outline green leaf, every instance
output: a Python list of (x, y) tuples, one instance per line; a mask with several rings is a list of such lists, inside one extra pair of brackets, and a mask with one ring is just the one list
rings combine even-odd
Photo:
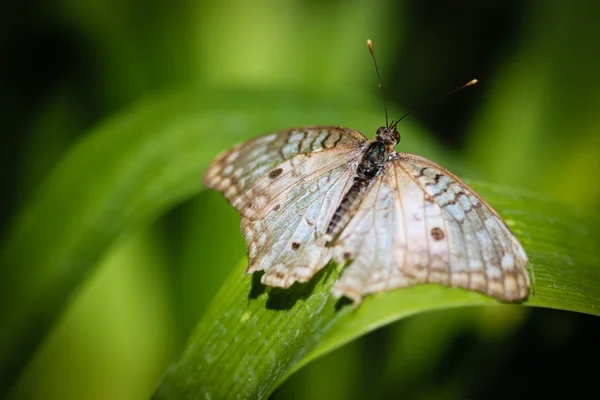
[[(156, 395), (155, 399), (198, 398), (265, 398), (288, 376), (310, 361), (370, 331), (409, 315), (439, 309), (470, 306), (502, 304), (476, 292), (431, 285), (422, 285), (370, 296), (356, 309), (343, 301), (336, 302), (328, 294), (341, 269), (330, 264), (307, 284), (295, 285), (289, 290), (260, 286), (258, 274), (244, 277), (245, 263), (240, 263), (224, 284), (195, 330), (180, 360), (170, 369)], [(533, 283), (533, 293), (524, 305), (560, 309), (600, 315), (600, 282), (597, 232), (600, 227), (599, 217), (533, 195), (479, 183), (472, 186), (498, 210), (522, 242), (530, 257), (530, 273)]]
[[(159, 94), (123, 111), (91, 131), (62, 158), (27, 204), (23, 205), (13, 227), (3, 239), (0, 255), (0, 313), (2, 324), (0, 331), (0, 396), (7, 392), (53, 324), (69, 299), (100, 258), (118, 238), (148, 225), (169, 209), (202, 190), (201, 177), (203, 171), (214, 156), (235, 142), (272, 131), (301, 125), (343, 123), (358, 128), (368, 128), (367, 134), (381, 124), (382, 117), (377, 97), (364, 97), (355, 92), (348, 94), (303, 94), (296, 91), (224, 91), (187, 90), (173, 94)], [(413, 143), (420, 141), (416, 134)]]

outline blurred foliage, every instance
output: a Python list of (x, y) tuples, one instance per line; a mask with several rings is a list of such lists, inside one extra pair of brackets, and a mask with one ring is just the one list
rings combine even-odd
[[(405, 124), (401, 148), (430, 158), (465, 176), (508, 185), (562, 200), (567, 208), (598, 210), (600, 191), (593, 174), (600, 166), (600, 113), (600, 58), (598, 50), (600, 6), (593, 2), (517, 1), (322, 1), (96, 1), (58, 0), (6, 4), (0, 20), (0, 109), (2, 170), (0, 222), (4, 233), (0, 270), (1, 350), (10, 333), (32, 343), (45, 339), (35, 353), (22, 354), (13, 370), (1, 372), (0, 388), (19, 377), (12, 393), (15, 398), (125, 398), (149, 398), (169, 364), (177, 359), (190, 333), (233, 266), (245, 253), (235, 213), (215, 192), (192, 196), (200, 190), (200, 168), (192, 160), (198, 153), (213, 154), (239, 140), (291, 126), (323, 123), (350, 126), (371, 136), (382, 119), (373, 70), (364, 42), (367, 37), (374, 40), (390, 110), (407, 109), (476, 77), (481, 84), (423, 110)], [(599, 324), (593, 317), (557, 311), (494, 307), (425, 314), (379, 330), (304, 367), (279, 388), (273, 398), (362, 398), (371, 392), (382, 398), (395, 394), (427, 398), (502, 397), (510, 394), (574, 392), (591, 388), (593, 375), (576, 356), (597, 360)], [(198, 128), (215, 138), (208, 143), (179, 141)], [(121, 198), (135, 191), (141, 202), (133, 209), (119, 209)], [(60, 254), (80, 250), (80, 264), (62, 265)], [(154, 157), (152, 175), (138, 169), (139, 157)], [(49, 275), (69, 278), (51, 291), (45, 285)], [(85, 226), (99, 226), (105, 236), (85, 237)], [(35, 239), (12, 247), (24, 230)], [(138, 146), (147, 135), (156, 135), (154, 146)], [(178, 156), (163, 160), (161, 149)], [(114, 181), (125, 169), (130, 179)], [(2, 353), (2, 366), (15, 354)], [(83, 147), (87, 160), (74, 158)], [(52, 239), (65, 245), (61, 248), (51, 247)], [(66, 197), (60, 188), (72, 188)]]

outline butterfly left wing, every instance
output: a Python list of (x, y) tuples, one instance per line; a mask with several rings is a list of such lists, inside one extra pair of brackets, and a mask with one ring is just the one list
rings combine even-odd
[(271, 286), (288, 287), (297, 281), (306, 282), (320, 269), (324, 267), (331, 257), (331, 249), (317, 243), (316, 238), (325, 233), (327, 225), (343, 196), (349, 190), (366, 139), (358, 132), (347, 128), (323, 126), (299, 128), (280, 132), (248, 141), (238, 145), (218, 156), (205, 173), (204, 181), (207, 186), (220, 191), (241, 214), (241, 227), (248, 250), (248, 272), (265, 270), (261, 282)]
[(358, 304), (364, 295), (422, 283), (435, 283), (478, 291), (503, 301), (521, 300), (528, 296), (529, 280), (526, 269), (527, 257), (520, 244), (497, 213), (462, 180), (442, 167), (424, 158), (404, 153), (393, 153), (368, 190), (358, 210), (342, 233), (334, 250), (334, 256), (337, 262), (352, 260), (332, 290), (335, 297), (347, 296)]

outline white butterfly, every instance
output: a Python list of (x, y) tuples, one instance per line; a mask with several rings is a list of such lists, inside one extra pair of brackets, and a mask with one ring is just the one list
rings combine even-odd
[[(331, 291), (335, 297), (346, 296), (358, 304), (365, 295), (421, 283), (433, 283), (479, 291), (503, 301), (517, 301), (527, 297), (530, 283), (526, 268), (527, 254), (498, 214), (462, 180), (441, 166), (422, 157), (392, 150), (400, 140), (395, 123), (389, 124), (386, 111), (386, 126), (378, 129), (374, 140), (369, 141), (359, 132), (342, 127), (318, 126), (290, 129), (239, 144), (217, 156), (204, 175), (205, 185), (221, 192), (241, 214), (241, 228), (247, 245), (249, 258), (247, 272), (266, 271), (260, 281), (266, 285), (288, 288), (295, 282), (306, 282), (331, 260), (348, 265)], [(371, 42), (367, 41), (379, 79)]]
[(358, 304), (364, 295), (422, 283), (435, 283), (479, 291), (503, 301), (516, 301), (528, 297), (529, 279), (526, 269), (527, 257), (521, 245), (498, 214), (462, 180), (441, 166), (422, 157), (392, 151), (400, 137), (394, 124), (378, 129), (375, 140), (369, 141), (359, 132), (342, 127), (318, 126), (286, 130), (239, 144), (219, 155), (204, 174), (205, 185), (221, 192), (241, 214), (241, 225), (249, 255), (248, 272), (265, 271), (260, 282), (267, 285), (288, 288), (295, 282), (306, 282), (332, 258), (339, 263), (349, 263), (332, 290), (334, 297), (346, 296)]

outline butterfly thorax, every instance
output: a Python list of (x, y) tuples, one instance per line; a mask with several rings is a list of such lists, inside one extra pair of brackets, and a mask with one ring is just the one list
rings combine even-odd
[(375, 140), (369, 143), (364, 152), (356, 173), (355, 179), (368, 180), (372, 179), (382, 167), (389, 153), (387, 150), (386, 146), (383, 142)]
[(395, 129), (385, 128), (380, 128), (377, 133), (375, 140), (368, 142), (354, 176), (352, 185), (346, 193), (328, 225), (326, 235), (328, 244), (333, 245), (347, 224), (351, 219), (355, 211), (359, 206), (364, 194), (380, 170), (381, 170), (398, 139), (399, 141), (399, 135)]
[(355, 180), (365, 180), (369, 181), (376, 176), (379, 171), (383, 166), (394, 147), (400, 140), (400, 136), (396, 129), (394, 124), (390, 127), (380, 127), (377, 131), (375, 139), (367, 144), (356, 172)]

